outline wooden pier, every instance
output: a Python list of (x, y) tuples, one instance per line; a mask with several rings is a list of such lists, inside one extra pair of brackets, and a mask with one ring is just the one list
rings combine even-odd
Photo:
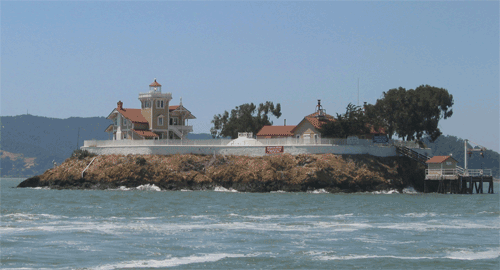
[[(424, 193), (432, 192), (458, 194), (473, 194), (475, 189), (476, 194), (484, 194), (484, 184), (488, 182), (488, 187), (487, 194), (493, 194), (494, 192), (492, 170), (490, 169), (465, 169), (457, 165), (457, 162), (450, 156), (441, 156), (429, 157), (422, 155), (415, 151), (409, 148), (400, 146), (396, 146), (396, 150), (398, 154), (406, 156), (423, 164), (429, 167), (427, 168), (425, 173), (424, 188)], [(480, 149), (466, 149), (466, 151), (474, 151), (479, 150), (484, 151), (484, 148)]]
[(426, 178), (424, 181), (424, 193), (433, 192), (441, 193), (460, 194), (473, 194), (475, 189), (475, 194), (483, 194), (485, 190), (484, 189), (484, 184), (488, 183), (487, 194), (494, 194), (493, 179), (491, 175), (461, 175), (457, 174), (454, 178), (449, 175), (445, 177), (438, 178), (434, 176), (430, 178)]

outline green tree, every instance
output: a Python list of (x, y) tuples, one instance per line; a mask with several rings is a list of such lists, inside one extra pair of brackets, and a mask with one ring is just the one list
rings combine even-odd
[(327, 122), (321, 126), (320, 131), (323, 137), (345, 138), (349, 136), (354, 135), (365, 134), (370, 132), (370, 128), (369, 119), (360, 106), (356, 106), (350, 102), (346, 108), (346, 112), (343, 114), (337, 114), (336, 120)]
[(281, 115), (281, 107), (278, 102), (275, 107), (274, 102), (266, 101), (265, 103), (261, 103), (258, 107), (252, 103), (246, 103), (236, 107), (231, 112), (225, 111), (221, 114), (215, 115), (211, 122), (213, 125), (210, 131), (213, 138), (230, 137), (234, 139), (238, 137), (238, 132), (252, 132), (255, 134), (265, 125), (272, 125), (268, 114), (272, 114), (278, 119)]
[(440, 119), (446, 119), (452, 116), (453, 96), (445, 89), (426, 85), (422, 85), (414, 89), (407, 90), (401, 87), (384, 92), (382, 98), (377, 100), (376, 104), (370, 107), (369, 114), (377, 117), (385, 128), (390, 139), (394, 134), (406, 140), (420, 140), (425, 136), (429, 136), (430, 140), (435, 140), (442, 134), (438, 126)]

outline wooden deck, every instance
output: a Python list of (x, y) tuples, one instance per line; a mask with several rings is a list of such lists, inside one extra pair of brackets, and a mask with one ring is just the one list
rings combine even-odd
[(464, 194), (473, 194), (475, 189), (476, 194), (484, 194), (484, 184), (488, 182), (488, 187), (487, 194), (494, 194), (493, 181), (493, 176), (484, 176), (456, 175), (455, 178), (451, 178), (451, 176), (444, 176), (439, 178), (433, 179), (431, 178), (424, 180), (424, 193), (433, 192), (441, 193)]

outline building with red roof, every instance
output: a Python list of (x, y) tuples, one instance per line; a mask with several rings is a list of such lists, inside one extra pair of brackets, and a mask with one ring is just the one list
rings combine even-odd
[[(257, 138), (274, 138), (293, 137), (298, 139), (302, 139), (305, 143), (317, 143), (321, 138), (321, 127), (327, 123), (337, 121), (332, 115), (327, 114), (325, 108), (324, 110), (319, 99), (315, 112), (304, 117), (302, 121), (297, 126), (264, 126), (257, 134)], [(357, 136), (361, 139), (372, 139), (374, 135), (385, 134), (385, 132), (382, 127), (378, 130), (369, 124), (370, 126), (370, 132), (367, 134), (360, 134)]]
[(282, 126), (272, 126), (268, 125), (266, 126), (265, 126), (256, 134), (257, 138), (277, 138), (290, 137), (294, 136), (292, 130), (297, 126), (288, 125), (287, 127), (286, 125)]
[(123, 102), (119, 101), (116, 108), (106, 117), (114, 122), (106, 128), (106, 132), (112, 134), (113, 140), (119, 140), (128, 139), (132, 140), (145, 139), (179, 139), (186, 138), (187, 134), (193, 130), (188, 124), (188, 119), (196, 119), (182, 104), (182, 97), (179, 105), (168, 106), (172, 98), (172, 93), (162, 93), (160, 84), (155, 80), (149, 86), (149, 92), (139, 93), (139, 99), (141, 103), (141, 109), (123, 108)]
[(451, 156), (435, 156), (426, 161), (427, 166), (426, 175), (426, 179), (441, 179), (445, 178), (447, 179), (456, 178), (456, 175), (458, 175), (457, 166), (458, 161), (457, 161)]

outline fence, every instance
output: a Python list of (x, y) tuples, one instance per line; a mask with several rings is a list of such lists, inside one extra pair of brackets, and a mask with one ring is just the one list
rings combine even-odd
[(469, 169), (465, 170), (461, 168), (456, 168), (458, 169), (426, 169), (426, 179), (438, 179), (442, 178), (446, 179), (452, 177), (450, 178), (455, 178), (459, 176), (459, 175), (466, 176), (478, 177), (483, 176), (492, 176), (492, 170), (490, 169)]
[[(399, 146), (406, 145), (406, 147), (417, 146), (413, 148), (418, 148), (418, 144), (410, 142), (406, 142), (391, 140), (387, 143), (375, 143), (371, 140), (367, 139), (359, 139), (354, 142), (350, 142), (346, 139), (338, 138), (312, 138), (308, 139), (288, 137), (286, 138), (257, 139), (257, 145), (270, 146), (282, 146), (305, 145), (352, 145), (371, 146), (386, 147), (392, 145), (397, 145)], [(219, 139), (197, 140), (181, 139), (183, 140), (162, 139), (158, 140), (88, 140), (84, 141), (84, 147), (103, 147), (126, 146), (179, 146), (183, 145), (190, 146), (225, 146), (233, 140), (229, 139)]]

